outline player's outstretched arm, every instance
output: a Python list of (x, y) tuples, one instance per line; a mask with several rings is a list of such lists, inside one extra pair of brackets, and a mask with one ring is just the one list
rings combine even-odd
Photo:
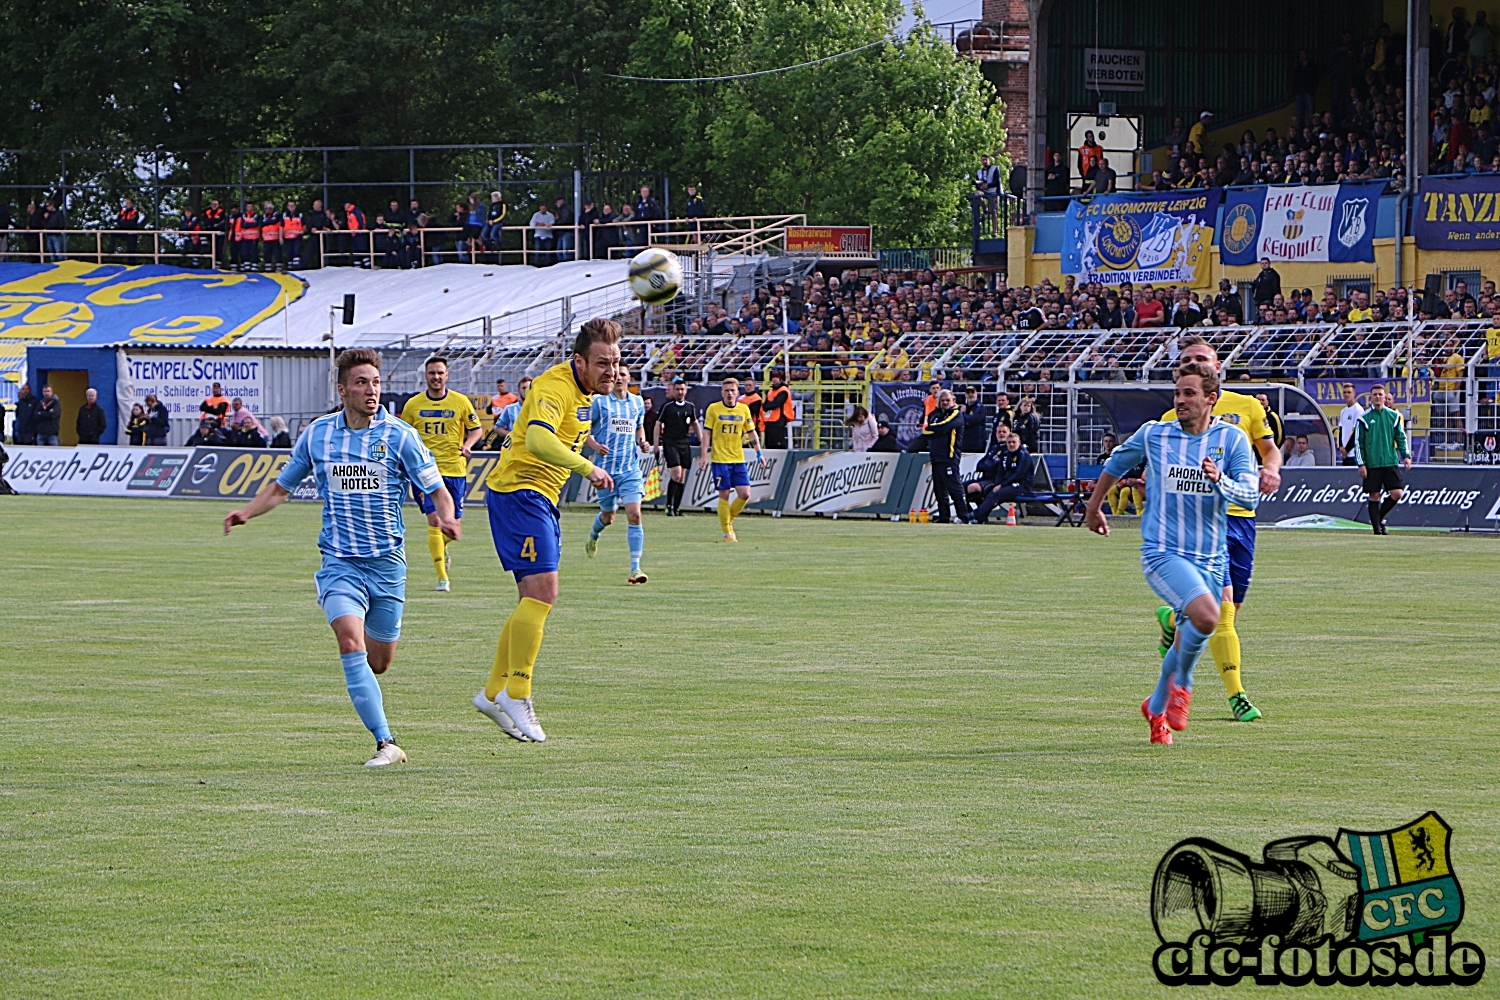
[(263, 487), (246, 507), (230, 511), (224, 519), (224, 532), (227, 536), (234, 526), (243, 525), (253, 518), (268, 512), (287, 500), (291, 493), (278, 483), (273, 481)]
[(1107, 472), (1102, 472), (1087, 503), (1085, 515), (1085, 526), (1090, 530), (1106, 538), (1110, 532), (1106, 517), (1102, 511), (1102, 504), (1109, 491), (1118, 481), (1117, 477)]

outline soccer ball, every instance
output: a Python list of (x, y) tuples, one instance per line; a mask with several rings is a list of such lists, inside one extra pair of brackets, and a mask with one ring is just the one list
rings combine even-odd
[(642, 251), (631, 260), (629, 267), (629, 285), (636, 297), (646, 304), (659, 305), (670, 301), (678, 294), (682, 281), (681, 267), (675, 255), (663, 249), (653, 247)]

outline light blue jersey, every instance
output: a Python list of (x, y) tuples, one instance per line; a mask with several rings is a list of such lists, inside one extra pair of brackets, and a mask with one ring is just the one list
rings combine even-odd
[(513, 431), (521, 410), (522, 402), (518, 400), (504, 407), (495, 419), (495, 425), (503, 428), (508, 432)]
[(622, 400), (612, 394), (594, 396), (591, 406), (592, 436), (609, 450), (599, 461), (600, 466), (612, 476), (639, 475), (640, 457), (637, 445), (637, 430), (644, 427), (644, 403), (639, 395), (628, 393)]
[(310, 472), (314, 475), (319, 495), (324, 501), (322, 526), (318, 544), (322, 553), (342, 558), (371, 558), (402, 552), (405, 530), (402, 507), (408, 480), (429, 495), (443, 485), (435, 460), (412, 427), (379, 408), (367, 430), (349, 430), (342, 411), (318, 418), (303, 432), (276, 481), (286, 490), (294, 490)]
[[(1147, 422), (1111, 454), (1103, 469), (1117, 478), (1144, 461), (1146, 468), (1146, 512), (1141, 522), (1143, 560), (1158, 555), (1174, 555), (1186, 559), (1206, 571), (1211, 580), (1221, 580), (1227, 558), (1228, 508), (1231, 501), (1252, 510), (1260, 500), (1256, 463), (1246, 435), (1238, 427), (1214, 416), (1208, 428), (1198, 436), (1189, 434), (1176, 422)], [(1222, 474), (1217, 484), (1210, 482), (1200, 467), (1204, 458), (1212, 458)]]

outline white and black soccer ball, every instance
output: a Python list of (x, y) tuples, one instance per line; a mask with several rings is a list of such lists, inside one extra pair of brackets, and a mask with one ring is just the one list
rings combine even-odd
[(630, 289), (645, 304), (658, 305), (668, 302), (677, 296), (682, 283), (682, 271), (676, 255), (659, 247), (653, 247), (642, 251), (631, 260), (628, 272)]

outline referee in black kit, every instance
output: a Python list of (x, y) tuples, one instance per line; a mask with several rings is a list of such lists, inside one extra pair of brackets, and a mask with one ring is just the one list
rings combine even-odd
[(654, 428), (653, 442), (660, 463), (666, 467), (671, 477), (667, 485), (665, 515), (680, 516), (687, 472), (692, 464), (692, 441), (698, 437), (699, 423), (695, 406), (686, 401), (687, 386), (682, 376), (675, 376), (666, 390), (667, 397)]

